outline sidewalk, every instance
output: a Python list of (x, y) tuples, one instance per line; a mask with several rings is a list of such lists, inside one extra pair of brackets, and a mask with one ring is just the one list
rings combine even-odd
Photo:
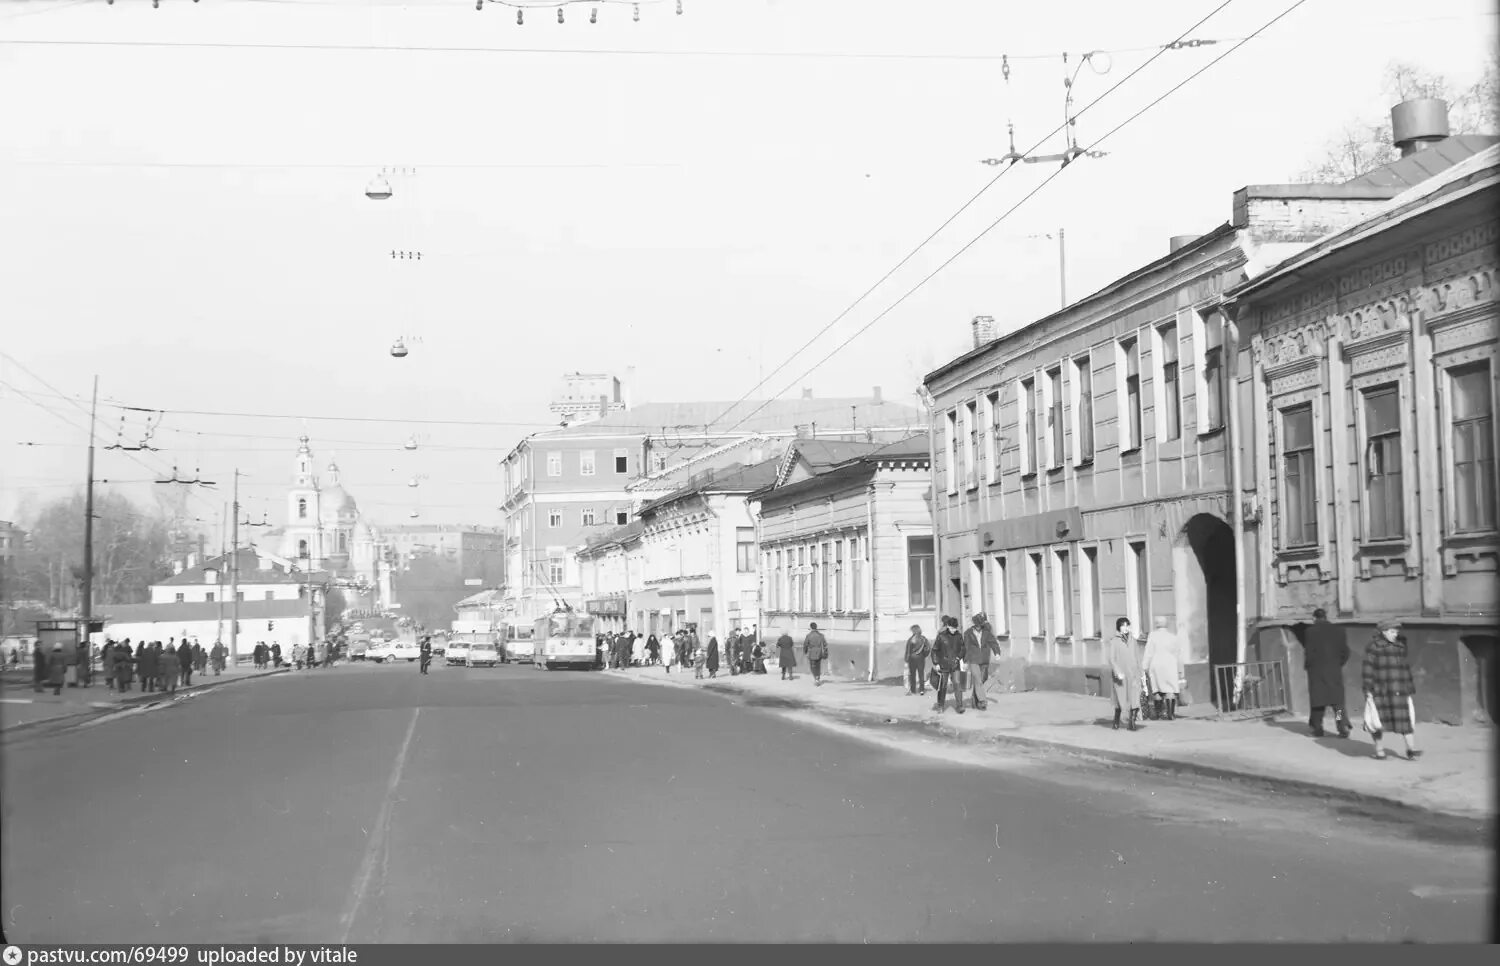
[[(171, 698), (171, 694), (160, 692), (142, 693), (138, 679), (134, 681), (131, 690), (123, 694), (111, 691), (104, 685), (102, 675), (96, 673), (91, 687), (63, 687), (60, 695), (54, 695), (50, 686), (38, 693), (33, 690), (31, 669), (25, 666), (20, 673), (7, 669), (0, 680), (0, 733), (7, 734), (45, 724), (84, 720), (97, 715), (151, 704)], [(206, 675), (195, 674), (192, 687), (177, 686), (176, 696), (197, 692), (233, 682), (282, 673), (288, 669), (258, 671), (247, 663), (237, 668), (227, 669), (217, 678), (210, 669)]]
[(1456, 818), (1491, 822), (1495, 816), (1495, 729), (1427, 724), (1418, 727), (1417, 739), (1424, 756), (1413, 763), (1393, 751), (1405, 748), (1398, 736), (1387, 736), (1388, 760), (1373, 760), (1370, 737), (1357, 729), (1349, 739), (1309, 737), (1305, 719), (1289, 716), (1257, 720), (1220, 720), (1207, 707), (1197, 705), (1175, 721), (1143, 721), (1135, 732), (1111, 729), (1113, 709), (1109, 699), (1058, 692), (993, 693), (985, 710), (955, 714), (951, 701), (941, 716), (933, 710), (935, 695), (907, 695), (900, 685), (827, 680), (815, 689), (810, 673), (800, 668), (795, 681), (781, 681), (775, 669), (764, 675), (720, 676), (700, 681), (675, 669), (669, 676), (660, 666), (604, 672), (648, 683), (780, 699), (817, 710), (856, 714), (878, 720), (923, 721), (968, 740), (1004, 742), (1178, 772), (1269, 783), (1297, 792), (1398, 805)]

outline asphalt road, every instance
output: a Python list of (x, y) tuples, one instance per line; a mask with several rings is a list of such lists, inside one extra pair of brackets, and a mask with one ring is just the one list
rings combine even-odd
[(9, 942), (275, 942), (735, 941), (1486, 940), (1492, 870), (1488, 845), (1233, 787), (956, 746), (914, 730), (869, 737), (816, 723), (810, 714), (746, 707), (701, 691), (656, 687), (599, 674), (512, 667), (476, 670), (352, 665), (250, 681), (80, 731), (5, 742), (3, 752), (3, 921)]

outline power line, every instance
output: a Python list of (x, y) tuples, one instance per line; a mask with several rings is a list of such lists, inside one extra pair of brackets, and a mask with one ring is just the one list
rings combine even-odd
[[(0, 165), (18, 167), (190, 169), (243, 170), (367, 170), (381, 168), (378, 163), (339, 163), (169, 162), (147, 161), (66, 161), (3, 159)], [(455, 163), (413, 164), (408, 167), (436, 170), (595, 169), (680, 169), (685, 166), (678, 162), (573, 162), (551, 163)]]
[[(798, 356), (836, 325), (913, 258), (988, 191), (1015, 166), (1013, 162), (1002, 170), (879, 279), (768, 374), (764, 376), (743, 396), (711, 421), (717, 423), (784, 369)], [(1182, 32), (1175, 41), (1159, 47), (1157, 52), (1087, 105), (1044, 136), (1022, 155), (1029, 156), (1056, 134), (1069, 127), (1072, 122), (1113, 93), (1190, 34), (1235, 0), (1224, 0), (1206, 15)]]
[[(778, 397), (818, 368), (891, 312), (1000, 224), (1023, 204), (1061, 174), (1067, 168), (1059, 167), (1003, 214), (884, 310), (851, 335), (781, 391)], [(1308, 0), (1296, 0), (1293, 4), (1245, 38), (1128, 117), (1093, 142), (1089, 150), (1095, 149), (1100, 144), (1247, 43), (1303, 5)], [(739, 420), (742, 422), (758, 413), (766, 403)], [(732, 431), (741, 423), (737, 423), (728, 430)]]

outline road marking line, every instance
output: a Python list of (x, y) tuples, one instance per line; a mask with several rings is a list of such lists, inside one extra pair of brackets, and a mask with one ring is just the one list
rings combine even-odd
[(1487, 890), (1479, 888), (1458, 888), (1429, 885), (1420, 885), (1410, 890), (1413, 895), (1420, 898), (1463, 897), (1482, 896), (1488, 894)]
[(0, 703), (15, 704), (30, 704), (34, 703), (34, 699), (20, 699), (7, 698), (3, 699), (0, 699)]
[(379, 859), (385, 848), (385, 842), (396, 790), (400, 782), (405, 762), (421, 707), (416, 707), (394, 764), (383, 801), (370, 835), (360, 867), (356, 875), (345, 911), (341, 919), (342, 929), (341, 943), (347, 946), (351, 930), (371, 882)]

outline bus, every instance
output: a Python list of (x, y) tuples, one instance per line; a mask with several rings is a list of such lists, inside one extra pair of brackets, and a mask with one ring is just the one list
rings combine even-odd
[(509, 663), (522, 663), (531, 662), (533, 658), (533, 624), (508, 623), (504, 624), (501, 648), (503, 661)]
[(548, 670), (557, 667), (572, 667), (595, 668), (597, 655), (594, 631), (594, 617), (565, 610), (559, 610), (548, 616), (537, 619), (533, 626), (532, 655), (535, 666)]

